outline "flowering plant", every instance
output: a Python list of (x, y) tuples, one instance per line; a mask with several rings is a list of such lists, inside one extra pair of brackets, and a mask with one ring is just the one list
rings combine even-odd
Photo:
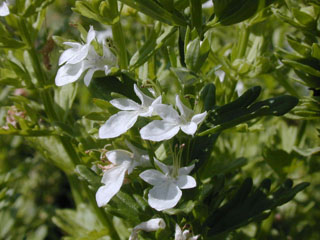
[[(278, 207), (288, 202), (308, 186), (307, 181), (319, 150), (313, 147), (316, 137), (309, 134), (315, 126), (299, 119), (317, 119), (319, 110), (318, 85), (320, 53), (318, 34), (320, 5), (314, 0), (298, 3), (294, 0), (285, 1), (291, 8), (280, 1), (232, 0), (150, 0), (4, 1), (0, 1), (0, 52), (1, 117), (0, 135), (23, 137), (26, 142), (8, 139), (3, 142), (11, 147), (28, 145), (31, 152), (26, 158), (41, 159), (47, 174), (58, 172), (69, 186), (63, 197), (73, 200), (68, 209), (44, 209), (38, 214), (40, 221), (33, 220), (24, 225), (35, 226), (36, 230), (24, 230), (8, 233), (5, 229), (12, 229), (20, 223), (12, 219), (0, 234), (0, 238), (21, 239), (19, 232), (34, 233), (27, 238), (44, 239), (52, 231), (45, 224), (38, 226), (38, 222), (49, 222), (60, 228), (67, 239), (171, 239), (180, 240), (203, 239), (266, 239), (276, 231)], [(6, 170), (0, 174), (0, 184), (6, 186), (0, 193), (0, 209), (4, 209), (3, 219), (10, 218), (8, 202), (17, 200), (17, 209), (21, 209), (27, 195), (20, 198), (12, 193), (11, 184), (24, 173)], [(288, 36), (285, 43), (283, 32), (298, 32), (301, 39)], [(315, 94), (310, 98), (300, 96), (311, 90)], [(298, 78), (300, 86), (289, 82)], [(307, 158), (311, 166), (300, 162)], [(48, 182), (54, 182), (54, 176), (50, 176)], [(64, 21), (55, 22), (57, 16)], [(69, 14), (60, 14), (66, 9)]]

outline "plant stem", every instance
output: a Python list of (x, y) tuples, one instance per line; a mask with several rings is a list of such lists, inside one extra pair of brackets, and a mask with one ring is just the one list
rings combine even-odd
[(119, 56), (118, 56), (120, 68), (123, 69), (127, 69), (128, 67), (128, 58), (126, 48), (125, 38), (124, 37), (120, 20), (120, 15), (118, 9), (118, 5), (116, 0), (109, 0), (110, 8), (112, 12), (116, 15), (116, 21), (112, 26), (112, 30), (113, 38), (117, 48)]

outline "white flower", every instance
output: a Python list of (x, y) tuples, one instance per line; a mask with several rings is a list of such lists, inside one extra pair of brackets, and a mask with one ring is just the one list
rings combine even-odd
[(144, 127), (140, 130), (141, 138), (154, 141), (160, 141), (170, 139), (178, 133), (180, 129), (187, 134), (192, 135), (196, 132), (198, 125), (206, 118), (207, 112), (195, 115), (193, 110), (190, 109), (182, 103), (178, 95), (176, 97), (176, 105), (180, 112), (180, 116), (178, 113), (171, 105), (160, 104), (156, 105), (156, 113), (164, 120), (155, 120), (150, 123)]
[(59, 66), (65, 63), (70, 64), (74, 64), (79, 63), (87, 57), (91, 44), (91, 43), (94, 39), (96, 34), (92, 26), (90, 26), (89, 33), (88, 31), (86, 42), (85, 44), (82, 44), (74, 42), (64, 42), (64, 44), (71, 47), (63, 52), (60, 57), (59, 60)]
[(191, 232), (188, 230), (184, 230), (182, 233), (182, 231), (178, 224), (176, 224), (175, 233), (175, 239), (173, 240), (196, 240), (201, 236), (199, 235), (193, 236)]
[(140, 166), (149, 166), (149, 158), (146, 151), (137, 148), (128, 142), (126, 142), (127, 146), (130, 148), (131, 152), (124, 150), (117, 150), (107, 151), (106, 155), (108, 159), (114, 166), (105, 171), (101, 181), (104, 185), (99, 188), (96, 194), (96, 200), (99, 207), (105, 206), (115, 194), (117, 194), (121, 187), (123, 183), (126, 172), (130, 175), (135, 167)]
[(173, 166), (168, 166), (155, 159), (155, 162), (162, 172), (153, 169), (147, 170), (143, 172), (139, 175), (144, 181), (154, 186), (148, 193), (148, 202), (150, 206), (158, 211), (173, 208), (179, 201), (182, 195), (182, 191), (179, 189), (187, 189), (196, 187), (196, 182), (193, 177), (188, 175), (194, 167), (194, 165), (189, 166), (178, 169), (177, 173), (175, 175)]
[(0, 0), (0, 16), (6, 16), (10, 14), (10, 11), (9, 10), (7, 1), (2, 1)]
[(138, 240), (138, 231), (142, 230), (143, 231), (149, 232), (156, 231), (160, 229), (163, 229), (167, 226), (162, 218), (155, 218), (141, 223), (135, 227), (134, 227), (130, 236), (129, 240)]
[(87, 36), (87, 44), (82, 44), (70, 42), (63, 43), (72, 47), (63, 52), (59, 60), (59, 65), (63, 65), (59, 69), (56, 76), (55, 80), (56, 86), (62, 86), (66, 84), (71, 83), (79, 79), (84, 72), (87, 71), (84, 77), (84, 81), (87, 86), (89, 85), (93, 75), (97, 71), (104, 71), (107, 76), (110, 72), (110, 68), (117, 65), (117, 61), (116, 57), (104, 43), (103, 46), (103, 55), (101, 56), (97, 53), (91, 43), (95, 37), (96, 34), (92, 26), (91, 26)]
[(210, 0), (206, 1), (206, 2), (202, 4), (202, 8), (212, 8), (213, 6), (213, 1), (211, 0)]
[(128, 130), (134, 125), (137, 120), (139, 116), (145, 117), (149, 117), (153, 114), (154, 110), (154, 106), (161, 103), (161, 96), (155, 99), (154, 99), (143, 94), (135, 84), (134, 87), (134, 91), (141, 101), (141, 105), (129, 99), (125, 98), (120, 98), (109, 101), (112, 105), (121, 110), (123, 110), (112, 116), (100, 127), (99, 132), (99, 138), (112, 138), (117, 137), (124, 133)]

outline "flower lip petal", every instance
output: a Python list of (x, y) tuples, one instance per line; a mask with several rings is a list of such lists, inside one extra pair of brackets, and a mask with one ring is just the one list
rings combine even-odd
[(137, 120), (139, 114), (135, 111), (121, 111), (114, 115), (113, 115), (100, 127), (99, 132), (99, 138), (114, 138), (119, 136), (124, 133), (128, 130), (134, 125)]
[(156, 104), (152, 107), (154, 107), (154, 110), (162, 119), (168, 121), (166, 122), (179, 123), (180, 121), (180, 117), (178, 113), (171, 105), (161, 104)]
[(115, 107), (121, 110), (129, 111), (134, 110), (140, 110), (140, 105), (130, 99), (124, 98), (118, 98), (110, 101), (111, 104)]
[(59, 69), (55, 78), (55, 84), (58, 86), (62, 86), (75, 81), (79, 79), (82, 74), (85, 70), (83, 63), (79, 63), (77, 64), (66, 64), (59, 68)]
[(183, 104), (181, 100), (180, 99), (179, 95), (176, 95), (176, 105), (178, 108), (181, 114), (181, 116), (183, 116), (186, 120), (190, 120), (193, 115), (194, 115), (194, 111)]
[(96, 195), (96, 200), (99, 207), (105, 206), (110, 200), (120, 189), (123, 183), (124, 178), (127, 168), (126, 170), (127, 165), (120, 165), (112, 168), (106, 171), (103, 176), (102, 181), (105, 185), (100, 187), (97, 192)]
[(90, 26), (90, 28), (88, 32), (86, 41), (86, 45), (90, 45), (91, 43), (94, 39), (96, 35), (96, 33), (93, 27), (94, 26)]
[(183, 176), (178, 176), (177, 184), (180, 189), (187, 189), (196, 187), (196, 180), (191, 176), (185, 175), (181, 175)]
[(6, 1), (1, 1), (0, 4), (0, 16), (6, 16), (10, 14), (10, 12), (7, 4)]
[(167, 122), (162, 120), (155, 120), (143, 127), (140, 131), (141, 137), (144, 139), (154, 141), (159, 141), (166, 140), (170, 139), (178, 133), (180, 128), (178, 125), (171, 122)]
[(197, 124), (197, 125), (201, 123), (206, 117), (207, 116), (207, 112), (206, 111), (200, 114), (197, 114), (192, 117), (191, 122), (193, 122)]
[(86, 86), (90, 86), (89, 85), (92, 79), (94, 72), (95, 74), (96, 69), (89, 69), (85, 75), (84, 78), (84, 82)]
[(163, 174), (157, 170), (151, 169), (150, 169), (141, 173), (139, 176), (142, 179), (146, 182), (154, 186), (157, 185), (159, 185), (159, 182), (162, 182), (167, 180), (167, 179), (164, 174)]
[(193, 163), (192, 165), (185, 167), (180, 168), (179, 171), (179, 175), (187, 175), (192, 171), (195, 166)]
[[(61, 55), (59, 59), (59, 63), (58, 64), (59, 66), (66, 62), (70, 61), (68, 60), (70, 59), (76, 54), (77, 54), (78, 49), (75, 46), (74, 48), (70, 48), (64, 51)], [(79, 43), (71, 43), (73, 44), (77, 44), (81, 46)]]
[(167, 175), (168, 174), (171, 172), (172, 167), (170, 167), (160, 161), (156, 159), (154, 159), (154, 161), (159, 168), (160, 168), (163, 173)]
[(182, 195), (182, 193), (180, 189), (179, 189), (177, 185), (170, 182), (165, 182), (160, 185), (155, 186), (149, 191), (148, 198), (148, 202), (150, 206), (158, 211), (161, 211), (167, 209), (173, 208), (179, 201)]
[(106, 157), (107, 157), (109, 161), (116, 165), (120, 165), (124, 162), (126, 161), (131, 162), (133, 161), (132, 156), (133, 158), (132, 153), (129, 152), (125, 150), (111, 150), (106, 153)]
[(154, 99), (146, 95), (138, 88), (136, 84), (134, 84), (134, 90), (136, 94), (139, 98), (141, 101), (141, 105), (147, 107), (151, 106), (153, 101), (154, 101)]
[(189, 135), (193, 135), (196, 132), (197, 128), (197, 124), (193, 122), (188, 122), (187, 124), (181, 125), (181, 130), (185, 133)]

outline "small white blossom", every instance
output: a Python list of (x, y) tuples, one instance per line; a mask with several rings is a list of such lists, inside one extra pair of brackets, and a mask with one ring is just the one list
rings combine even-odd
[(171, 105), (159, 104), (155, 106), (156, 113), (163, 119), (161, 120), (155, 120), (150, 123), (144, 127), (140, 131), (141, 137), (148, 140), (157, 141), (167, 140), (171, 138), (177, 134), (180, 129), (187, 134), (192, 135), (196, 132), (198, 126), (205, 118), (208, 112), (204, 112), (200, 114), (194, 114), (194, 111), (190, 109), (182, 103), (178, 95), (176, 97), (176, 105), (180, 112), (180, 116), (178, 113)]
[(147, 96), (141, 91), (139, 89), (135, 84), (134, 86), (134, 90), (136, 94), (139, 98), (141, 102), (141, 105), (129, 99), (125, 98), (120, 98), (109, 101), (112, 105), (121, 110), (123, 110), (112, 116), (100, 127), (99, 132), (99, 138), (112, 138), (117, 137), (124, 133), (128, 130), (134, 125), (137, 120), (139, 116), (145, 117), (149, 117), (153, 114), (154, 110), (154, 106), (161, 103), (161, 96), (155, 99)]
[(182, 233), (182, 231), (178, 224), (176, 224), (175, 233), (175, 239), (173, 240), (196, 240), (201, 236), (199, 235), (193, 236), (191, 232), (188, 230), (184, 230)]
[(167, 226), (162, 218), (154, 218), (156, 219), (152, 219), (145, 222), (143, 222), (133, 228), (132, 232), (130, 236), (129, 240), (138, 240), (138, 232), (141, 230), (146, 232), (150, 232), (160, 230), (158, 229), (163, 229)]
[(4, 1), (0, 0), (0, 16), (6, 16), (10, 14), (10, 11), (9, 10), (7, 1)]
[(124, 179), (126, 173), (131, 174), (134, 168), (138, 166), (149, 166), (149, 158), (147, 152), (137, 148), (128, 142), (126, 142), (127, 145), (132, 152), (124, 150), (117, 150), (107, 151), (106, 155), (108, 159), (114, 166), (106, 170), (104, 173), (101, 181), (104, 185), (99, 188), (96, 194), (96, 200), (99, 207), (105, 206), (115, 194), (117, 194), (121, 187), (123, 183)]
[(97, 71), (104, 71), (106, 75), (108, 75), (111, 67), (116, 66), (117, 62), (116, 57), (104, 43), (103, 46), (103, 55), (101, 56), (97, 53), (91, 43), (95, 39), (96, 34), (92, 26), (91, 26), (87, 36), (87, 42), (83, 44), (71, 42), (65, 42), (64, 44), (71, 47), (62, 53), (60, 57), (59, 62), (60, 67), (55, 78), (55, 82), (57, 86), (62, 86), (73, 82), (79, 79), (84, 72), (87, 71), (84, 77), (84, 81), (87, 86), (90, 84), (93, 74)]
[(211, 0), (210, 0), (206, 1), (206, 2), (202, 4), (202, 8), (212, 8), (213, 6), (213, 1)]
[(139, 175), (144, 181), (154, 186), (148, 193), (148, 202), (150, 206), (158, 211), (173, 208), (179, 201), (182, 195), (182, 191), (179, 189), (187, 189), (196, 187), (196, 182), (193, 177), (188, 175), (194, 167), (194, 165), (189, 166), (178, 169), (175, 175), (173, 166), (168, 166), (155, 159), (155, 162), (162, 172), (152, 169), (147, 170), (143, 172)]

